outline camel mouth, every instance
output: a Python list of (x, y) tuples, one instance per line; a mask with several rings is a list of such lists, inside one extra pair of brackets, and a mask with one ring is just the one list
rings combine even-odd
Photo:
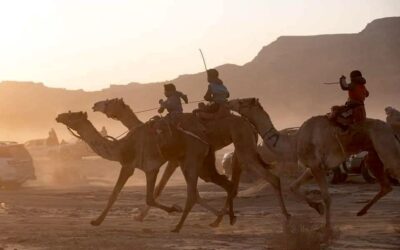
[(105, 111), (105, 104), (103, 103), (95, 103), (92, 107), (92, 111), (97, 112), (103, 112), (104, 109)]

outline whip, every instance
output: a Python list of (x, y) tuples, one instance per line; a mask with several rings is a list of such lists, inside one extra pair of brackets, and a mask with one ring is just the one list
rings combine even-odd
[(206, 73), (208, 69), (207, 68), (206, 62), (202, 51), (200, 48), (199, 50), (202, 57), (203, 63), (206, 71)]
[(340, 84), (339, 82), (326, 82), (321, 84), (329, 85), (333, 85)]

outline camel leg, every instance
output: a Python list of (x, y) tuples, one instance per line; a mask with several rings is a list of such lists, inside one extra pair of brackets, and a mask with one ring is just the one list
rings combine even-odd
[(284, 201), (282, 193), (281, 185), (279, 177), (271, 173), (270, 171), (262, 169), (264, 170), (264, 178), (272, 185), (276, 192), (278, 196), (279, 205), (280, 205), (282, 213), (286, 218), (288, 220), (290, 219), (290, 215), (287, 211)]
[(310, 207), (314, 208), (320, 215), (324, 214), (324, 205), (320, 202), (316, 202), (308, 198), (305, 194), (300, 191), (301, 186), (313, 178), (312, 174), (311, 169), (307, 168), (300, 177), (293, 182), (290, 187), (291, 192), (298, 198), (306, 201)]
[(374, 198), (367, 203), (357, 214), (357, 216), (361, 216), (367, 213), (367, 212), (371, 206), (388, 193), (392, 191), (392, 189), (390, 181), (385, 173), (383, 164), (376, 153), (377, 152), (369, 152), (367, 156), (366, 157), (366, 166), (372, 171), (374, 175), (377, 179), (380, 185), (380, 191), (376, 194)]
[(121, 170), (120, 171), (119, 177), (111, 195), (109, 199), (108, 203), (106, 207), (101, 214), (96, 220), (91, 221), (91, 225), (95, 226), (99, 226), (104, 220), (112, 206), (116, 200), (119, 194), (126, 182), (129, 178), (134, 172), (134, 168), (133, 168), (129, 166), (122, 166)]
[[(174, 161), (169, 161), (164, 172), (160, 181), (155, 189), (154, 196), (156, 198), (160, 196), (167, 183), (176, 169), (179, 165), (179, 163)], [(144, 219), (147, 215), (151, 207), (151, 206), (146, 205), (140, 212), (139, 214), (135, 216), (135, 220), (139, 221), (143, 221)]]
[(235, 224), (236, 220), (236, 216), (234, 215), (233, 206), (233, 199), (237, 196), (239, 183), (240, 182), (241, 170), (238, 160), (235, 154), (233, 155), (232, 164), (232, 183), (233, 185), (230, 197), (228, 192), (228, 194), (223, 211), (223, 212), (225, 212), (218, 216), (214, 222), (209, 225), (212, 227), (218, 227), (222, 220), (226, 210), (227, 210), (229, 206), (230, 223), (231, 225)]
[(241, 164), (245, 163), (246, 164), (256, 173), (261, 177), (271, 184), (271, 185), (274, 189), (278, 197), (279, 204), (281, 208), (282, 213), (286, 218), (288, 220), (290, 219), (290, 215), (287, 211), (284, 201), (281, 188), (280, 178), (277, 176), (271, 173), (267, 168), (266, 164), (259, 159), (257, 155), (254, 160), (250, 161), (241, 161)]
[(179, 211), (176, 207), (172, 206), (171, 207), (167, 206), (166, 206), (156, 201), (154, 197), (154, 189), (159, 169), (157, 169), (146, 172), (146, 202), (148, 206), (156, 207), (161, 209), (169, 213), (172, 212)]
[(331, 205), (331, 200), (328, 188), (328, 182), (327, 184), (325, 173), (323, 169), (319, 166), (310, 169), (316, 181), (320, 188), (323, 201), (325, 205), (325, 211), (326, 209), (325, 216), (325, 221), (326, 219), (325, 227), (327, 231), (327, 236), (329, 236), (331, 231), (331, 213), (330, 209)]
[(189, 165), (188, 159), (190, 159), (190, 156), (186, 155), (187, 159), (186, 158), (184, 166), (185, 172), (184, 173), (186, 184), (187, 182), (187, 195), (185, 207), (182, 214), (179, 222), (176, 226), (172, 231), (173, 232), (178, 232), (182, 229), (183, 224), (192, 208), (196, 202), (197, 200), (198, 194), (197, 189), (198, 173), (198, 169), (199, 167), (197, 163), (195, 164), (193, 163)]

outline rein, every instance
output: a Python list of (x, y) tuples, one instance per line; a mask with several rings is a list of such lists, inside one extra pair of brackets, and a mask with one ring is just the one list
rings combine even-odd
[[(77, 134), (69, 127), (67, 127), (67, 128), (71, 134), (75, 137), (80, 140), (83, 140), (82, 137)], [(117, 139), (111, 136), (107, 136), (109, 135), (103, 137), (113, 140), (111, 141), (117, 141)]]
[[(135, 114), (147, 112), (155, 110), (157, 110), (160, 108), (158, 107), (156, 108), (147, 109), (138, 111), (133, 111)], [(192, 104), (197, 103), (203, 102), (205, 100), (199, 100), (197, 101), (191, 101), (187, 103), (181, 103), (184, 105)]]
[(67, 127), (67, 128), (72, 135), (77, 138), (81, 140), (83, 140), (81, 136), (77, 135), (70, 127)]
[(191, 132), (186, 130), (181, 127), (177, 127), (178, 130), (188, 135), (197, 139), (203, 143), (207, 145), (209, 145), (209, 143), (204, 140), (197, 135)]

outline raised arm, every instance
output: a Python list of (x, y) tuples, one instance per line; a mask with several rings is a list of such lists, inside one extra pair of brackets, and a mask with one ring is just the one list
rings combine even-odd
[(349, 84), (346, 82), (346, 78), (345, 76), (341, 76), (339, 82), (342, 90), (350, 90), (351, 88), (351, 84)]
[(188, 99), (187, 95), (183, 94), (182, 92), (178, 92), (180, 98), (187, 104), (188, 103)]

